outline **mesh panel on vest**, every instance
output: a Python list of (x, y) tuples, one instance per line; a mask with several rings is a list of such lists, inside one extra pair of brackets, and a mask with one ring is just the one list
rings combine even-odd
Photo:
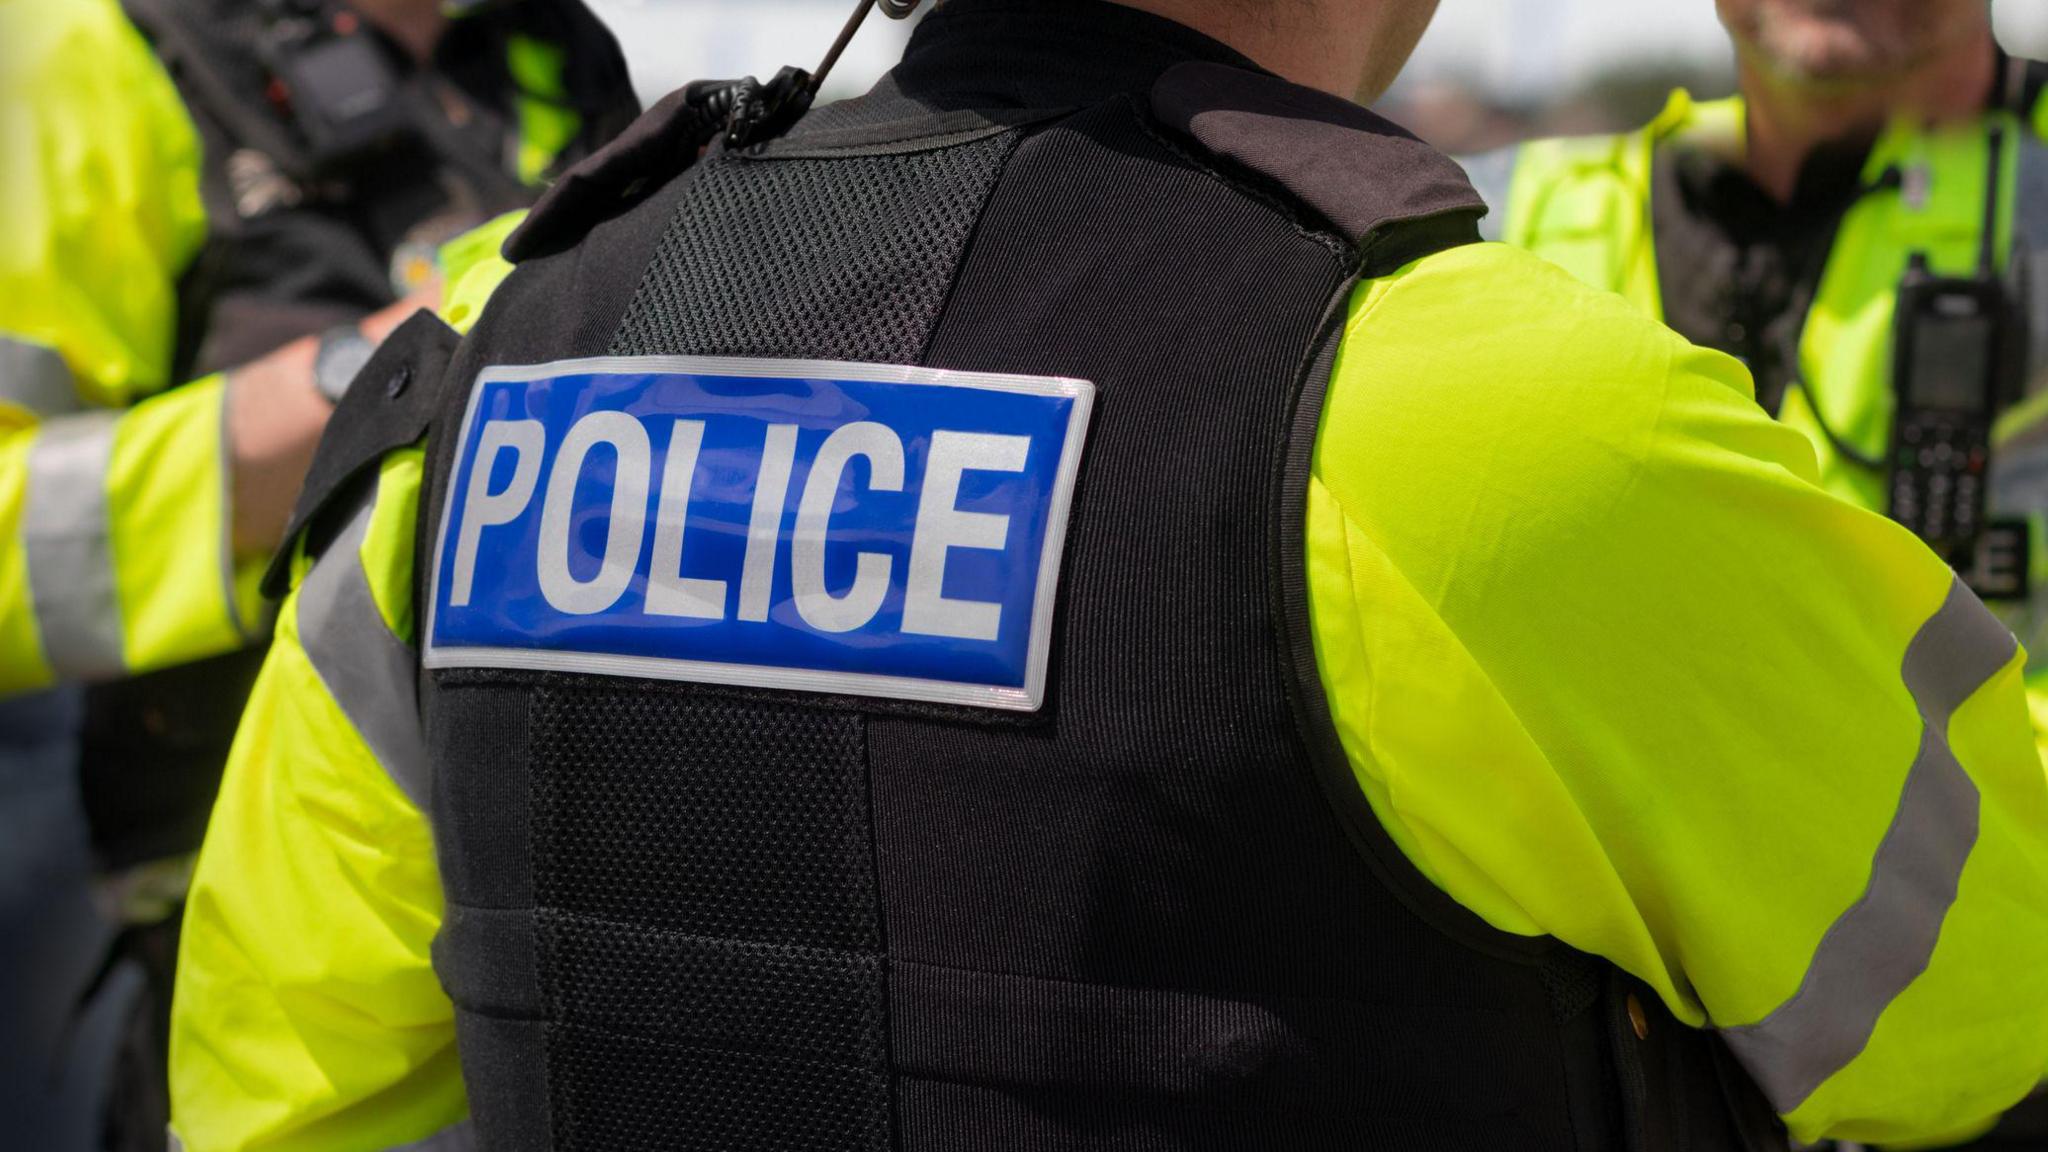
[(885, 1148), (888, 1129), (885, 1018), (861, 731), (857, 716), (729, 704), (687, 696), (625, 692), (589, 682), (539, 692), (534, 715), (535, 878), (541, 983), (550, 1007), (549, 1050), (556, 1147), (564, 1149), (701, 1148)]
[[(682, 685), (564, 677), (537, 691), (532, 714), (532, 834), (539, 977), (546, 1009), (548, 1084), (556, 1148), (568, 1152), (628, 1149), (887, 1149), (893, 1140), (883, 934), (876, 878), (864, 720), (857, 714), (721, 697)], [(1015, 142), (1009, 135), (906, 156), (787, 160), (720, 159), (706, 166), (677, 210), (612, 344), (614, 355), (744, 355), (916, 362), (936, 322), (975, 219)]]
[(886, 362), (914, 362), (940, 313), (946, 285), (995, 173), (1016, 142), (1012, 133), (918, 154), (835, 159), (757, 160), (726, 158), (706, 165), (687, 205), (665, 237), (613, 346), (614, 354), (760, 355)]

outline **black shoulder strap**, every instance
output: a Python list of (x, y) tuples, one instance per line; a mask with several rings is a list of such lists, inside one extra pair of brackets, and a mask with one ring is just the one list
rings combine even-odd
[(524, 221), (507, 237), (502, 251), (512, 263), (567, 250), (599, 222), (625, 211), (695, 164), (699, 155), (726, 126), (736, 81), (696, 81), (677, 89), (652, 106), (609, 143), (565, 172), (539, 199)]
[(1351, 102), (1265, 74), (1210, 62), (1187, 62), (1166, 71), (1151, 92), (1152, 113), (1169, 128), (1190, 138), (1207, 152), (1271, 181), (1329, 222), (1358, 249), (1367, 275), (1382, 274), (1431, 251), (1479, 241), (1477, 222), (1487, 209), (1458, 164), (1405, 130)]
[(281, 548), (263, 577), (263, 593), (274, 598), (283, 596), (289, 585), (290, 544), (309, 528), (318, 530), (328, 509), (342, 500), (389, 453), (416, 443), (426, 434), (441, 406), (451, 361), (461, 337), (431, 313), (423, 310), (414, 314), (390, 335), (361, 370), (331, 418), (296, 503)]

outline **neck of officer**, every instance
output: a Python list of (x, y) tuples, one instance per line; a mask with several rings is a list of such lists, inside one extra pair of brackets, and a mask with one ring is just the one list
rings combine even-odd
[(417, 61), (424, 63), (430, 60), (449, 22), (439, 0), (349, 0), (350, 6), (394, 41)]
[(1285, 79), (1351, 100), (1360, 99), (1374, 57), (1373, 36), (1360, 27), (1340, 28), (1339, 13), (1321, 0), (1118, 0), (1114, 2), (1175, 21), (1224, 44)]
[(1783, 204), (1793, 200), (1804, 164), (1815, 151), (1833, 142), (1875, 135), (1894, 119), (1905, 118), (1930, 126), (1972, 118), (1986, 108), (1997, 80), (1997, 47), (1987, 23), (1982, 34), (1934, 56), (1906, 74), (1847, 82), (1825, 82), (1790, 76), (1745, 53), (1739, 59), (1739, 84), (1745, 101), (1747, 125), (1745, 163), (1752, 181)]

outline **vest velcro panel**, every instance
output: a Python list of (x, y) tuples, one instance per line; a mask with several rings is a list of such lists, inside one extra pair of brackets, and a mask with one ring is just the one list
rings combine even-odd
[(535, 698), (533, 715), (535, 873), (541, 985), (551, 1021), (548, 1041), (558, 1145), (598, 1149), (667, 1146), (742, 1149), (887, 1147), (888, 1085), (881, 954), (859, 716), (626, 693), (584, 683), (543, 689)]

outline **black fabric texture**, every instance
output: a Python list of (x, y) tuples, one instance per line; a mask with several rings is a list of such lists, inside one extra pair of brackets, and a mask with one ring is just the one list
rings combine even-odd
[(463, 1078), (478, 1148), (490, 1152), (550, 1152), (554, 1147), (546, 1066), (530, 1056), (545, 1046), (546, 1027), (542, 1022), (466, 1010), (456, 1013), (457, 1046), (462, 1055)]
[[(525, 700), (494, 688), (498, 681), (489, 677), (472, 678), (438, 675), (428, 679), (433, 688), (427, 695), (429, 754), (436, 765), (487, 766), (487, 770), (434, 772), (433, 814), (441, 881), (449, 906), (530, 912), (533, 904), (533, 872), (529, 845), (530, 731)], [(443, 978), (452, 990), (469, 987), (471, 980)], [(441, 715), (460, 715), (461, 727), (437, 721)], [(504, 962), (522, 970), (532, 965), (517, 959)], [(461, 950), (462, 937), (440, 942)]]
[[(1099, 392), (1068, 531), (1045, 708), (1027, 724), (798, 693), (529, 671), (433, 670), (426, 695), (449, 902), (531, 912), (531, 922), (461, 920), (435, 956), (463, 1019), (489, 1019), (518, 996), (475, 974), (498, 950), (531, 948), (542, 1013), (529, 1029), (464, 1032), (464, 1065), (544, 1093), (549, 1149), (1244, 1149), (1600, 1150), (1623, 1147), (1608, 990), (1559, 964), (1560, 946), (1497, 934), (1422, 881), (1371, 821), (1308, 685), (1298, 539), (1308, 456), (1347, 292), (1380, 250), (1416, 254), (1470, 238), (1462, 182), (1442, 183), (1405, 137), (1254, 77), (1218, 89), (1222, 108), (1276, 118), (1282, 138), (1343, 151), (1334, 170), (1403, 187), (1353, 192), (1225, 118), (1204, 142), (1196, 93), (1178, 127), (1154, 112), (1159, 79), (1186, 61), (1256, 67), (1187, 29), (1121, 6), (1074, 0), (953, 0), (922, 24), (902, 65), (867, 97), (816, 112), (767, 147), (708, 156), (562, 251), (520, 265), (457, 356), (463, 387), (486, 365), (604, 354), (836, 358), (1089, 379)], [(424, 522), (438, 516), (454, 453), (443, 436), (431, 456)], [(509, 1117), (472, 1092), (479, 1125), (502, 1131)]]
[(267, 650), (255, 647), (99, 685), (84, 693), (85, 716), (78, 735), (81, 797), (90, 830), (95, 866), (109, 873), (191, 852), (201, 844), (224, 769), (228, 747)]
[(2048, 1094), (2037, 1093), (2014, 1106), (2003, 1118), (1995, 1130), (1978, 1140), (1959, 1147), (1954, 1152), (2037, 1152), (2048, 1147)]
[[(535, 941), (530, 712), (526, 682), (488, 671), (452, 670), (423, 676), (422, 703), (434, 772), (433, 824), (449, 923), (462, 926), (436, 939), (435, 966), (455, 1003), (464, 1071), (481, 1146), (496, 1152), (539, 1152), (553, 1147), (547, 1035)], [(496, 292), (454, 358), (428, 438), (429, 465), (421, 499), (417, 551), (430, 556), (445, 501), (455, 437), (439, 430), (459, 428), (471, 383), (485, 366), (603, 354), (694, 174), (687, 174), (595, 225), (575, 248), (521, 261)], [(427, 580), (415, 581), (417, 619), (424, 621)]]
[(1603, 1004), (1623, 1093), (1624, 1147), (1679, 1152), (1787, 1152), (1787, 1136), (1762, 1095), (1716, 1034), (1683, 1027), (1649, 988), (1613, 969)]
[[(753, 160), (732, 156), (706, 162), (685, 209), (664, 240), (612, 347), (614, 355), (669, 353), (804, 357), (882, 362), (914, 362), (944, 303), (947, 282), (989, 186), (1015, 141), (1004, 133), (954, 147), (900, 156), (866, 156), (844, 159)], [(791, 203), (817, 206), (814, 226), (788, 211)], [(697, 226), (699, 215), (720, 221), (716, 229)]]
[(532, 910), (525, 907), (498, 909), (456, 903), (448, 907), (433, 946), (434, 965), (441, 981), (454, 999), (476, 1010), (514, 1018), (541, 1019), (545, 1011), (537, 967), (536, 923)]
[(848, 714), (741, 705), (685, 693), (625, 693), (596, 683), (544, 689), (535, 698), (534, 859), (542, 981), (551, 1019), (548, 1051), (557, 1149), (673, 1147), (771, 1150), (796, 1147), (885, 1149), (889, 1146), (889, 1105), (881, 947), (870, 845), (861, 719)]
[(1167, 71), (1151, 89), (1151, 109), (1162, 123), (1195, 139), (1205, 149), (1277, 183), (1296, 200), (1311, 207), (1359, 249), (1366, 263), (1392, 270), (1375, 252), (1383, 232), (1413, 235), (1418, 223), (1443, 221), (1461, 230), (1440, 241), (1432, 234), (1432, 250), (1478, 239), (1477, 222), (1487, 209), (1457, 164), (1404, 130), (1349, 101), (1286, 82), (1268, 74), (1207, 62), (1186, 62)]

